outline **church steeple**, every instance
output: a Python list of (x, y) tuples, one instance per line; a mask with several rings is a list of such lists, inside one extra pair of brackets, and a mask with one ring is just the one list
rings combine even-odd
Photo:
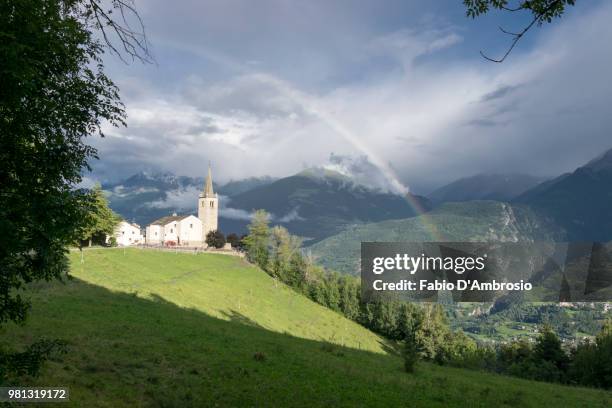
[(212, 180), (212, 176), (211, 167), (209, 163), (208, 173), (205, 184), (204, 192), (204, 196), (207, 197), (213, 197), (214, 195)]
[(205, 242), (206, 236), (210, 231), (214, 231), (218, 229), (218, 203), (219, 198), (214, 192), (213, 187), (211, 166), (209, 162), (208, 172), (203, 191), (200, 193), (198, 201), (198, 217), (202, 223), (202, 242)]

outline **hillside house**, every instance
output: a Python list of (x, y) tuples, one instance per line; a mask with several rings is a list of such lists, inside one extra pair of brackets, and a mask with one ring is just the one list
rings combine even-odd
[(126, 221), (121, 221), (115, 229), (114, 237), (115, 237), (118, 246), (129, 246), (134, 245), (143, 244), (145, 240), (141, 233), (141, 229), (138, 224), (130, 223)]

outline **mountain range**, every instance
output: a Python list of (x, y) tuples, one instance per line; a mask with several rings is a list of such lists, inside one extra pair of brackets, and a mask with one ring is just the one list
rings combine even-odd
[(428, 198), (436, 205), (448, 202), (460, 202), (476, 200), (510, 201), (546, 180), (541, 177), (537, 177), (525, 174), (479, 174), (474, 176), (459, 179), (439, 188), (428, 195)]
[(573, 241), (600, 241), (604, 242), (612, 240), (612, 148), (601, 155), (575, 170), (543, 183), (515, 198), (513, 202), (528, 205), (539, 213), (550, 217), (560, 226), (566, 230), (567, 239)]
[[(388, 235), (380, 234), (380, 225), (393, 231), (405, 228), (412, 228), (428, 217), (438, 221), (440, 230), (447, 230), (453, 237), (467, 240), (482, 236), (483, 228), (495, 235), (500, 221), (507, 218), (508, 213), (499, 209), (503, 208), (529, 212), (528, 222), (546, 226), (543, 236), (563, 234), (563, 239), (572, 240), (611, 241), (612, 235), (612, 149), (571, 172), (545, 181), (541, 178), (518, 174), (483, 174), (457, 180), (433, 192), (429, 198), (413, 195), (406, 197), (365, 186), (340, 173), (320, 168), (308, 169), (292, 176), (276, 179), (269, 177), (251, 178), (215, 185), (215, 190), (221, 196), (220, 227), (224, 232), (244, 233), (253, 211), (257, 209), (264, 209), (270, 213), (272, 224), (283, 225), (292, 233), (303, 237), (309, 245), (345, 231), (378, 231), (372, 234), (361, 234), (369, 239)], [(158, 218), (173, 213), (195, 213), (198, 195), (205, 180), (166, 173), (155, 174), (139, 173), (120, 182), (103, 184), (103, 189), (107, 191), (111, 207), (126, 219), (144, 225)], [(418, 219), (405, 221), (417, 215), (411, 201), (420, 210), (429, 211), (435, 204), (439, 209)], [(484, 209), (488, 215), (494, 207), (499, 210), (496, 220), (477, 212)], [(480, 231), (474, 236), (462, 227), (470, 223), (473, 231)], [(410, 239), (426, 239), (417, 233), (411, 231)], [(503, 207), (493, 204), (483, 204), (483, 200), (507, 204)], [(468, 222), (465, 213), (474, 213)], [(384, 221), (390, 223), (377, 225), (373, 224)]]
[[(407, 198), (358, 184), (348, 177), (333, 171), (321, 169), (308, 169), (292, 176), (279, 179), (269, 177), (252, 178), (215, 185), (214, 189), (220, 196), (220, 229), (224, 232), (245, 233), (253, 210), (264, 209), (270, 213), (272, 223), (285, 226), (293, 233), (313, 242), (338, 232), (350, 225), (368, 222), (412, 217), (416, 213)], [(107, 193), (111, 208), (126, 219), (144, 225), (156, 219), (174, 213), (195, 213), (198, 195), (204, 183), (203, 179), (163, 173), (155, 174), (139, 173), (119, 182), (107, 183), (102, 186)], [(410, 200), (426, 210), (431, 207), (427, 198), (411, 195)]]
[[(358, 273), (360, 242), (371, 241), (479, 241), (483, 242), (588, 241), (612, 241), (612, 149), (571, 172), (541, 183), (505, 202), (468, 200), (468, 196), (475, 197), (484, 196), (492, 191), (492, 180), (507, 179), (503, 176), (479, 177), (458, 180), (444, 188), (432, 201), (454, 197), (456, 202), (443, 203), (429, 213), (403, 220), (393, 220), (355, 226), (319, 242), (309, 248), (320, 262), (326, 266), (345, 273)], [(507, 180), (534, 180), (522, 176), (517, 178), (508, 177)], [(481, 190), (477, 190), (478, 180), (485, 180)], [(521, 184), (503, 182), (504, 186)], [(460, 186), (465, 186), (466, 191), (462, 192)]]
[(338, 234), (329, 237), (309, 247), (317, 262), (331, 269), (344, 273), (358, 275), (360, 270), (360, 242), (460, 242), (464, 241), (479, 242), (514, 242), (559, 241), (564, 239), (564, 231), (549, 220), (538, 215), (527, 206), (517, 205), (494, 201), (472, 201), (459, 203), (446, 203), (427, 213), (409, 219), (393, 220), (353, 226)]
[[(314, 241), (341, 231), (351, 225), (390, 219), (403, 219), (416, 215), (414, 208), (410, 205), (407, 197), (370, 188), (355, 183), (348, 177), (333, 171), (321, 169), (309, 169), (295, 175), (277, 180), (273, 182), (230, 197), (229, 206), (249, 213), (256, 209), (264, 209), (272, 214), (272, 222), (286, 227), (293, 233)], [(426, 198), (413, 195), (409, 200), (428, 210), (431, 206)]]
[[(151, 173), (141, 172), (120, 181), (102, 184), (102, 188), (106, 193), (109, 200), (110, 207), (128, 221), (135, 222), (143, 226), (161, 217), (175, 213), (195, 213), (197, 208), (197, 198), (204, 185), (204, 178), (199, 177), (177, 176), (171, 173)], [(221, 185), (214, 183), (214, 189), (221, 197), (229, 197), (271, 183), (276, 180), (270, 177), (252, 177), (247, 179), (233, 180)], [(227, 200), (221, 199), (222, 204)]]

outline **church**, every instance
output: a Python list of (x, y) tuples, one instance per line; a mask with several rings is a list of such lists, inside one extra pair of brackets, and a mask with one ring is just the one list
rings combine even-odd
[(203, 189), (198, 198), (198, 208), (197, 217), (193, 215), (178, 215), (175, 213), (170, 216), (163, 217), (153, 222), (146, 227), (145, 241), (147, 245), (184, 246), (205, 246), (206, 235), (210, 232), (218, 229), (218, 214), (219, 200), (218, 195), (213, 191), (212, 173), (210, 165), (207, 176)]

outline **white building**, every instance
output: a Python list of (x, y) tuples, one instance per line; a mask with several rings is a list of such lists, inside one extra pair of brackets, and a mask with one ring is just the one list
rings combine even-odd
[(162, 225), (156, 223), (161, 221), (158, 220), (146, 227), (145, 234), (146, 243), (149, 245), (155, 245), (163, 243), (163, 229)]
[(202, 245), (202, 224), (200, 220), (193, 215), (179, 215), (173, 214), (172, 216), (164, 217), (155, 221), (146, 228), (146, 240), (147, 244), (156, 245), (160, 244), (165, 245), (197, 246)]
[(114, 235), (118, 246), (128, 246), (140, 244), (144, 243), (144, 237), (142, 236), (140, 226), (136, 224), (129, 223), (125, 221), (121, 221), (116, 228)]
[(213, 192), (212, 175), (211, 169), (209, 165), (207, 178), (203, 190), (198, 199), (198, 217), (191, 215), (178, 215), (176, 214), (158, 219), (146, 227), (146, 243), (150, 245), (165, 245), (204, 246), (207, 234), (211, 231), (217, 230), (218, 226), (218, 210), (219, 200), (217, 194)]

